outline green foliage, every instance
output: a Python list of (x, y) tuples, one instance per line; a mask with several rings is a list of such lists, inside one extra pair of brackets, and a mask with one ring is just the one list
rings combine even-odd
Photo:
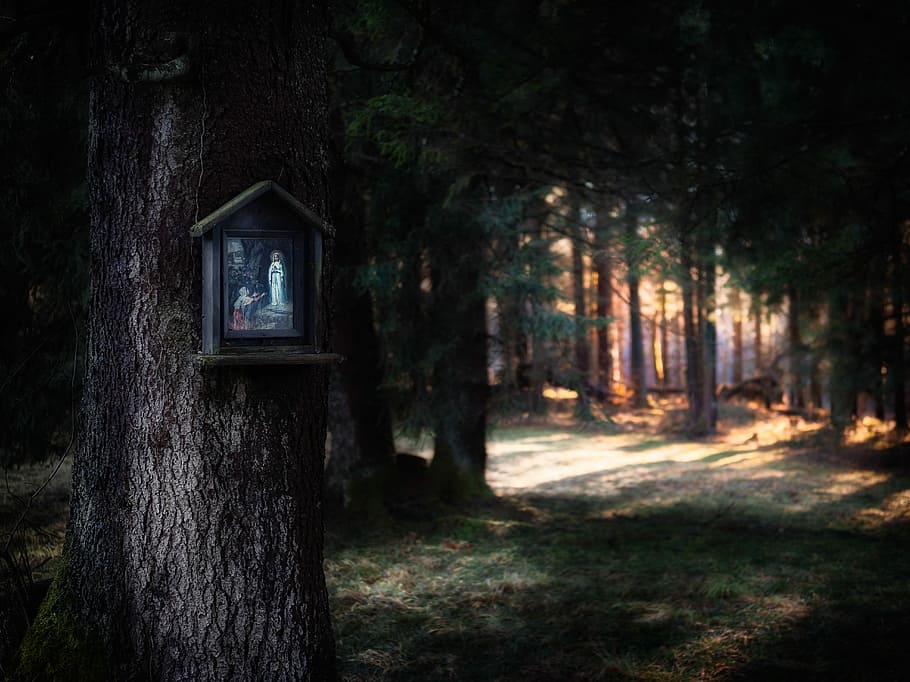
[(383, 94), (372, 98), (360, 109), (352, 112), (347, 123), (348, 147), (371, 142), (394, 169), (403, 169), (416, 165), (423, 168), (434, 168), (440, 165), (444, 157), (441, 151), (428, 145), (427, 137), (441, 121), (441, 114), (437, 105), (417, 97), (398, 94)]

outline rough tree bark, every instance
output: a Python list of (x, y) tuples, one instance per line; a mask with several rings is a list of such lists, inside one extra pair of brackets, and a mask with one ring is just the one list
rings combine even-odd
[[(189, 225), (258, 180), (275, 179), (322, 217), (328, 215), (327, 92), (321, 35), (327, 30), (327, 12), (320, 3), (271, 2), (221, 3), (210, 0), (146, 3), (99, 0), (93, 17), (96, 76), (91, 95), (90, 175), (92, 282), (89, 354), (81, 445), (74, 461), (66, 586), (80, 620), (95, 631), (108, 655), (109, 679), (226, 680), (332, 680), (333, 643), (323, 571), (322, 472), (326, 419), (327, 370), (308, 367), (204, 368), (193, 359), (200, 346), (200, 248), (190, 237)], [(330, 272), (331, 247), (328, 243), (325, 274)]]

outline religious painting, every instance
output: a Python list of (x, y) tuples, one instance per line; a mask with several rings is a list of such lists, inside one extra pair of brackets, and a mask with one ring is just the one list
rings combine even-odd
[(293, 238), (256, 236), (252, 237), (228, 237), (226, 241), (225, 266), (225, 281), (228, 304), (224, 312), (227, 330), (240, 331), (294, 330), (294, 316), (293, 257), (294, 251)]

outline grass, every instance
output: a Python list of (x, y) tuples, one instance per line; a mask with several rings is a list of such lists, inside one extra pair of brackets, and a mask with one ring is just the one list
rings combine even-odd
[(45, 463), (0, 470), (0, 574), (0, 680), (8, 673), (6, 669), (42, 599), (49, 583), (56, 570), (62, 550), (69, 509), (70, 468), (68, 460), (61, 463), (59, 470), (54, 462)]
[(910, 631), (910, 524), (910, 475), (869, 450), (849, 449), (836, 453), (788, 445), (777, 438), (794, 424), (752, 422), (730, 430), (720, 438), (696, 444), (625, 431), (581, 432), (573, 428), (501, 428), (490, 442), (490, 480), (501, 496), (472, 506), (383, 529), (336, 526), (329, 534), (327, 570), (343, 680), (903, 680), (910, 670), (910, 652), (904, 644)]
[(0, 470), (0, 559), (0, 577), (7, 578), (11, 560), (18, 570), (35, 581), (46, 580), (53, 576), (62, 546), (69, 509), (69, 492), (71, 476), (70, 460), (66, 459), (61, 465), (59, 471), (55, 471), (57, 462), (48, 462)]
[(753, 520), (722, 519), (697, 505), (673, 507), (639, 517), (605, 516), (595, 504), (566, 499), (507, 501), (393, 535), (363, 537), (358, 541), (332, 538), (328, 571), (343, 679), (460, 680), (585, 679), (691, 680), (696, 679), (900, 679), (910, 665), (902, 640), (909, 630), (906, 577), (910, 561), (897, 553), (896, 537), (756, 525)]
[[(696, 442), (662, 435), (654, 425), (674, 422), (657, 408), (592, 428), (569, 424), (500, 427), (490, 436), (488, 480), (498, 495), (465, 507), (435, 507), (390, 525), (371, 525), (368, 519), (331, 520), (327, 539), (326, 566), (341, 679), (350, 681), (385, 680), (904, 680), (910, 670), (910, 522), (910, 452), (874, 449), (871, 441), (833, 450), (817, 424), (740, 409), (726, 418), (721, 436)], [(68, 472), (63, 472), (31, 511), (22, 541), (30, 550), (36, 577), (50, 571), (62, 539)], [(7, 532), (17, 504), (46, 472), (40, 469), (11, 471), (1, 520)]]

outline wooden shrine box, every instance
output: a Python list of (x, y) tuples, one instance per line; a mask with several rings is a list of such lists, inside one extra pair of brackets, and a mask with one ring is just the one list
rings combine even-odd
[(218, 365), (315, 364), (339, 361), (341, 356), (320, 352), (321, 296), (320, 289), (325, 223), (273, 181), (263, 181), (252, 186), (192, 226), (191, 235), (202, 238), (202, 351), (198, 358), (205, 364)]

